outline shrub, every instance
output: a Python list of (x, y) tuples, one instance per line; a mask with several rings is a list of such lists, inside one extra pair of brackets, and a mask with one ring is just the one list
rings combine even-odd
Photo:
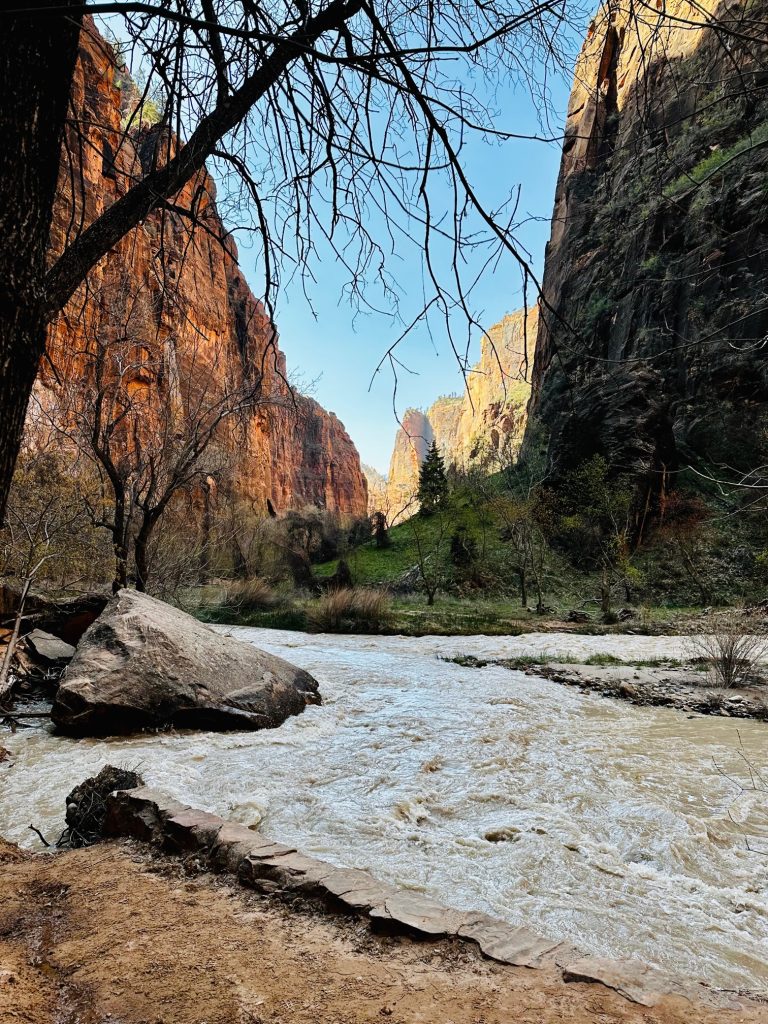
[(692, 657), (702, 659), (707, 667), (711, 684), (728, 689), (749, 684), (756, 673), (758, 663), (768, 655), (768, 636), (763, 628), (755, 629), (755, 624), (737, 613), (732, 613), (718, 623), (714, 633), (691, 637), (689, 643)]
[(255, 577), (250, 579), (239, 581), (234, 581), (228, 585), (221, 602), (221, 607), (227, 609), (235, 611), (242, 615), (251, 612), (271, 610), (277, 607), (284, 602), (284, 597), (270, 586), (268, 582), (260, 577)]
[(391, 614), (391, 603), (388, 593), (383, 590), (360, 588), (353, 588), (332, 591), (324, 595), (307, 608), (307, 620), (310, 630), (317, 632), (377, 632), (389, 621)]

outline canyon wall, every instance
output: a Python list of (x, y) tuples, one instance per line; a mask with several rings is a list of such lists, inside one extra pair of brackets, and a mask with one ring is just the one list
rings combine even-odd
[[(258, 516), (310, 504), (357, 516), (367, 512), (367, 488), (357, 451), (340, 421), (312, 400), (291, 391), (284, 357), (264, 305), (253, 295), (239, 267), (237, 249), (217, 214), (215, 184), (206, 172), (198, 174), (168, 206), (147, 216), (95, 269), (50, 330), (49, 361), (43, 364), (37, 388), (38, 407), (50, 408), (67, 388), (84, 396), (95, 382), (86, 378), (93, 347), (126, 333), (141, 366), (154, 368), (135, 383), (164, 395), (180, 427), (194, 416), (204, 396), (233, 394), (244, 381), (255, 382), (255, 397), (224, 422), (216, 434), (217, 467), (214, 472), (217, 494), (250, 507)], [(86, 17), (72, 94), (73, 115), (60, 174), (60, 187), (51, 244), (52, 256), (153, 166), (171, 153), (176, 142), (139, 108), (137, 88), (116, 64), (113, 50)]]
[[(596, 453), (605, 456), (613, 471), (630, 474), (638, 481), (639, 507), (653, 510), (678, 471), (689, 466), (718, 477), (748, 473), (766, 461), (768, 377), (768, 198), (765, 185), (768, 166), (768, 60), (764, 29), (765, 1), (720, 6), (669, 0), (656, 8), (619, 3), (600, 11), (591, 24), (575, 73), (545, 268), (530, 420), (543, 423), (556, 476)], [(720, 23), (718, 28), (699, 27), (711, 16)]]
[(532, 365), (538, 326), (538, 309), (522, 310), (506, 316), (482, 336), (480, 358), (467, 375), (466, 389), (463, 395), (439, 397), (425, 412), (408, 408), (397, 431), (389, 469), (385, 510), (393, 523), (414, 512), (417, 507), (413, 499), (418, 486), (419, 468), (433, 439), (438, 444), (447, 466), (466, 468), (472, 465), (486, 465), (490, 473), (500, 460), (514, 458), (522, 440), (526, 422), (526, 409), (530, 394), (528, 379)]
[(362, 469), (366, 479), (368, 494), (368, 510), (371, 515), (376, 512), (383, 510), (386, 504), (387, 478), (372, 466), (362, 463)]

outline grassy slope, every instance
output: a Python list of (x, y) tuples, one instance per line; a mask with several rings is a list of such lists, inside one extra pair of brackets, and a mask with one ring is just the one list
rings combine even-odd
[[(509, 546), (500, 538), (502, 523), (497, 520), (488, 501), (466, 487), (452, 494), (442, 524), (443, 536), (438, 556), (447, 579), (457, 572), (450, 562), (450, 537), (462, 525), (474, 539), (486, 568), (492, 572), (491, 589), (450, 586), (450, 593), (439, 589), (434, 606), (428, 606), (414, 569), (418, 564), (417, 530), (424, 550), (433, 550), (441, 528), (440, 517), (416, 518), (390, 529), (388, 548), (378, 549), (371, 540), (345, 554), (356, 587), (393, 586), (409, 571), (417, 592), (402, 594), (393, 589), (391, 617), (379, 630), (388, 634), (506, 635), (539, 630), (563, 629), (563, 620), (571, 609), (585, 609), (593, 621), (566, 627), (584, 633), (613, 631), (672, 632), (698, 616), (696, 593), (678, 561), (663, 544), (654, 542), (634, 559), (642, 580), (632, 602), (615, 595), (616, 608), (632, 603), (641, 611), (624, 623), (606, 628), (600, 623), (597, 605), (598, 583), (596, 576), (576, 570), (562, 555), (552, 552), (544, 599), (551, 611), (542, 617), (521, 606)], [(314, 599), (298, 593), (286, 597), (285, 604), (269, 610), (242, 612), (234, 617), (232, 609), (217, 605), (211, 594), (199, 604), (195, 614), (208, 620), (274, 628), (301, 630), (307, 628), (307, 613)], [(734, 571), (734, 545), (738, 550), (745, 540), (731, 524), (733, 536), (725, 547), (723, 538), (713, 538), (717, 603), (751, 603), (761, 595), (748, 591), (746, 574)], [(338, 558), (312, 567), (318, 579), (330, 576), (337, 570)], [(535, 595), (529, 594), (529, 605), (535, 603)]]
[[(441, 516), (436, 515), (425, 518), (418, 517), (395, 526), (389, 532), (389, 546), (381, 550), (371, 541), (353, 550), (345, 556), (357, 585), (394, 583), (403, 573), (418, 563), (418, 550), (415, 530), (418, 532), (424, 550), (429, 551), (436, 545), (441, 529)], [(465, 491), (452, 495), (442, 520), (443, 538), (440, 548), (441, 562), (448, 562), (451, 534), (463, 525), (477, 542), (479, 553), (491, 558), (507, 559), (507, 547), (499, 537), (500, 523), (496, 520), (487, 504), (473, 501)], [(333, 575), (338, 564), (338, 558), (312, 567), (319, 577)]]

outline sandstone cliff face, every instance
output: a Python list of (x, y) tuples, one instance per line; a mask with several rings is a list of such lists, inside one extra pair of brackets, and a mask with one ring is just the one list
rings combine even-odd
[(388, 477), (387, 500), (391, 517), (406, 507), (410, 515), (416, 507), (412, 500), (418, 486), (419, 468), (432, 441), (436, 441), (448, 466), (463, 468), (475, 463), (492, 463), (499, 458), (514, 457), (523, 437), (526, 423), (526, 408), (530, 396), (529, 373), (532, 367), (538, 324), (538, 310), (510, 313), (481, 338), (481, 358), (468, 374), (465, 395), (438, 398), (425, 413), (409, 408), (396, 436)]
[(431, 425), (425, 413), (419, 410), (410, 408), (403, 415), (400, 427), (397, 431), (388, 473), (386, 494), (387, 508), (383, 509), (388, 517), (390, 524), (394, 524), (416, 511), (415, 494), (418, 484), (419, 468), (434, 437)]
[(387, 503), (386, 495), (387, 491), (387, 478), (372, 466), (362, 463), (362, 469), (366, 478), (368, 494), (368, 508), (369, 514), (385, 510)]
[[(249, 506), (258, 514), (311, 504), (354, 515), (366, 514), (367, 490), (358, 455), (340, 420), (308, 398), (292, 394), (286, 383), (286, 363), (264, 307), (251, 293), (237, 263), (237, 249), (218, 218), (214, 181), (202, 172), (175, 198), (174, 207), (193, 211), (193, 218), (170, 209), (153, 213), (103, 260), (54, 325), (48, 342), (51, 361), (63, 383), (80, 382), (86, 353), (96, 337), (125, 330), (138, 351), (155, 353), (157, 370), (144, 385), (159, 389), (178, 405), (177, 416), (187, 417), (204, 389), (222, 392), (245, 379), (259, 381), (258, 401), (222, 426), (216, 442), (229, 454), (215, 480), (219, 494)], [(72, 106), (78, 120), (69, 137), (69, 159), (63, 159), (51, 247), (54, 255), (78, 227), (90, 223), (174, 144), (171, 138), (136, 117), (128, 129), (124, 128), (136, 105), (136, 88), (116, 66), (112, 50), (86, 18), (73, 90)], [(37, 391), (44, 403), (55, 400), (58, 384), (51, 368), (43, 366)]]
[[(694, 8), (680, 0), (671, 0), (658, 10), (617, 5), (600, 12), (590, 27), (575, 76), (544, 276), (544, 308), (538, 335), (531, 414), (548, 429), (554, 469), (562, 471), (597, 452), (603, 454), (616, 472), (633, 473), (640, 486), (640, 506), (651, 510), (675, 471), (688, 465), (748, 471), (765, 460), (768, 365), (764, 349), (767, 326), (768, 204), (764, 187), (768, 156), (767, 50), (756, 28), (765, 13), (765, 3), (717, 7), (709, 0)], [(729, 21), (729, 34), (690, 28), (690, 21), (702, 23), (710, 13)]]

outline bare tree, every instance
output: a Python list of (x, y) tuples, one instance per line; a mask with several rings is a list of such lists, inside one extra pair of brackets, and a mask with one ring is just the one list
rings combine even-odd
[(708, 668), (712, 684), (727, 689), (743, 686), (748, 684), (768, 654), (768, 633), (760, 623), (745, 618), (744, 613), (734, 610), (718, 621), (712, 633), (697, 635), (690, 638), (689, 645), (692, 656), (704, 659)]
[(408, 521), (415, 544), (417, 560), (416, 567), (422, 587), (427, 597), (427, 604), (432, 607), (438, 590), (444, 585), (446, 574), (444, 560), (444, 547), (449, 524), (447, 514), (444, 509), (439, 509), (426, 520), (416, 515), (412, 516)]
[(240, 417), (262, 403), (286, 401), (286, 394), (268, 395), (259, 369), (240, 364), (238, 372), (222, 358), (210, 358), (202, 337), (179, 349), (173, 337), (158, 338), (152, 316), (151, 295), (125, 277), (118, 288), (111, 288), (101, 316), (86, 330), (83, 347), (72, 354), (74, 366), (51, 386), (45, 405), (49, 421), (57, 431), (95, 467), (103, 484), (99, 503), (88, 503), (92, 521), (111, 534), (115, 563), (113, 590), (127, 586), (132, 551), (137, 589), (145, 591), (149, 575), (151, 542), (158, 523), (177, 495), (210, 485), (210, 480), (230, 473), (232, 455), (226, 432), (237, 427)]

